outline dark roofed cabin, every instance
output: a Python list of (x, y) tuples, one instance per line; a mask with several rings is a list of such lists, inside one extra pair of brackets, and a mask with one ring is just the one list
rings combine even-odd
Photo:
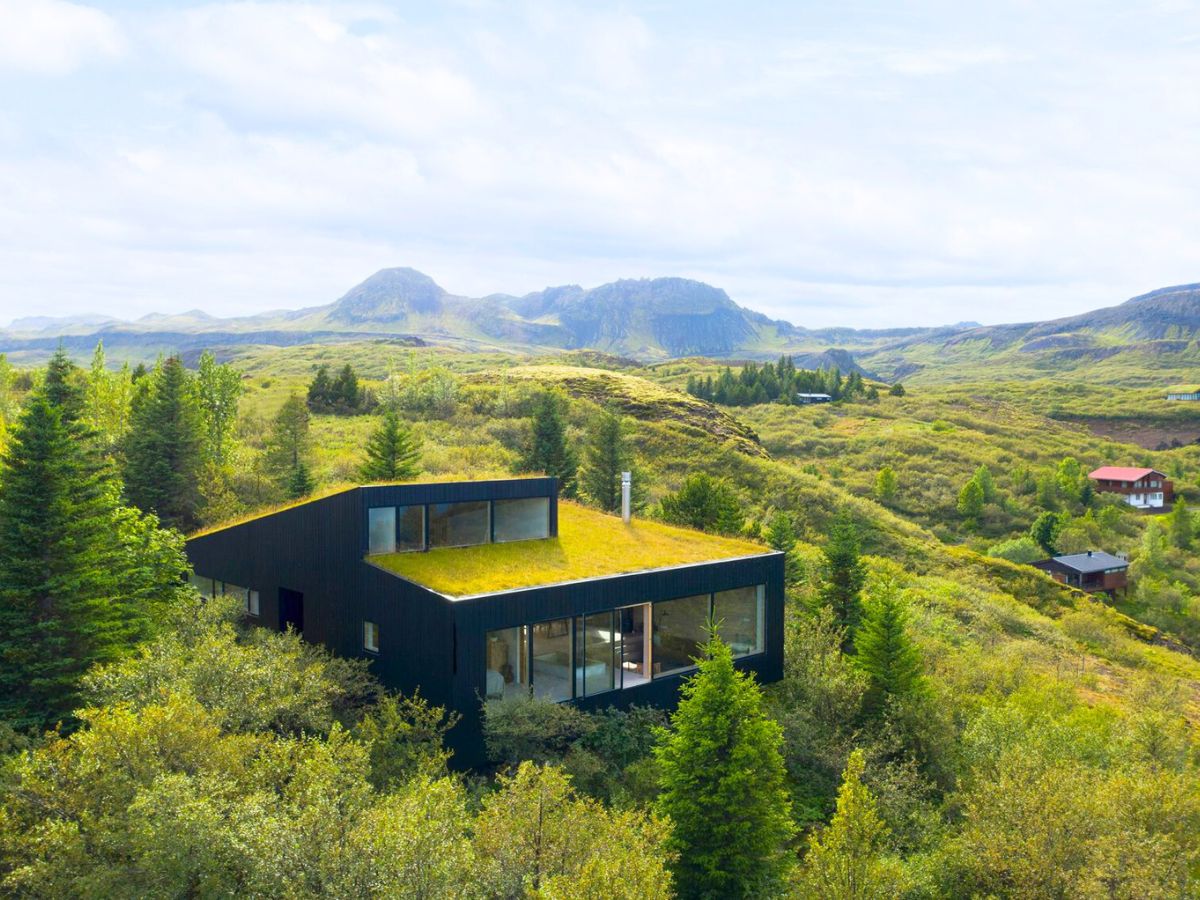
[(1059, 556), (1033, 563), (1033, 566), (1047, 572), (1056, 580), (1064, 584), (1094, 593), (1107, 593), (1113, 597), (1118, 590), (1124, 591), (1127, 587), (1127, 577), (1128, 561), (1102, 551), (1088, 551), (1086, 552)]
[(558, 504), (556, 479), (528, 478), (487, 481), (362, 486), (191, 537), (186, 550), (202, 594), (235, 593), (245, 599), (248, 616), (263, 626), (284, 629), (290, 624), (306, 638), (347, 657), (368, 657), (381, 683), (409, 694), (419, 688), (424, 697), (463, 716), (448, 738), (458, 766), (483, 762), (480, 701), (528, 692), (586, 708), (632, 704), (674, 706), (681, 683), (692, 670), (710, 615), (721, 622), (721, 636), (732, 646), (740, 668), (755, 672), (762, 683), (783, 677), (783, 555), (754, 544), (646, 521), (632, 523), (573, 504)]

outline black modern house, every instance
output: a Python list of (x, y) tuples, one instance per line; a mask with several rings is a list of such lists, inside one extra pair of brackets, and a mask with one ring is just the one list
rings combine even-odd
[(386, 686), (421, 696), (462, 716), (448, 738), (458, 766), (482, 763), (481, 703), (527, 692), (586, 708), (635, 704), (673, 707), (713, 620), (734, 651), (738, 665), (766, 683), (783, 677), (784, 556), (758, 545), (646, 521), (630, 522), (558, 500), (556, 478), (518, 478), (503, 480), (360, 486), (192, 537), (186, 544), (194, 582), (203, 594), (235, 593), (244, 599), (248, 616), (265, 627), (294, 630), (342, 655), (372, 658), (372, 670)]

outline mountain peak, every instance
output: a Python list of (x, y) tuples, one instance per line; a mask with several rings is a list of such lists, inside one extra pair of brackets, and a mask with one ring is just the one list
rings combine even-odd
[(350, 290), (334, 304), (330, 313), (331, 320), (347, 324), (359, 324), (371, 322), (395, 322), (413, 314), (436, 314), (441, 310), (443, 299), (448, 295), (431, 277), (407, 266), (381, 269)]

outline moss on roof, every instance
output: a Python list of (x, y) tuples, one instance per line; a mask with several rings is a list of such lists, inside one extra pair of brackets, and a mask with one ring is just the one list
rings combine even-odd
[(370, 561), (405, 578), (450, 596), (464, 596), (693, 563), (704, 562), (770, 552), (769, 548), (741, 539), (718, 536), (637, 518), (628, 526), (620, 518), (567, 502), (559, 502), (559, 536), (554, 539), (438, 549), (422, 553), (397, 553), (370, 557)]

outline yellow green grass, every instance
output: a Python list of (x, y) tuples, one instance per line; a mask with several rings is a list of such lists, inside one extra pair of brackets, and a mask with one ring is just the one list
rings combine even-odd
[(371, 557), (369, 561), (445, 595), (462, 596), (570, 581), (585, 578), (752, 555), (769, 552), (766, 547), (741, 539), (717, 536), (652, 521), (636, 519), (628, 526), (619, 518), (571, 503), (559, 503), (559, 537), (552, 539), (434, 550), (423, 553), (399, 553)]

